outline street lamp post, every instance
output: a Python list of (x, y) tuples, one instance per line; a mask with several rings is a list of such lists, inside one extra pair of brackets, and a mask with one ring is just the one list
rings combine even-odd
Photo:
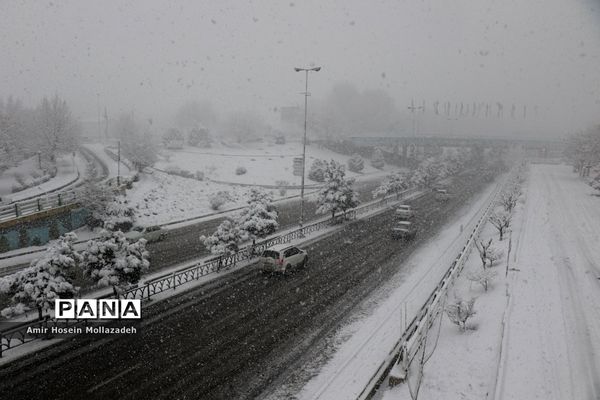
[(305, 90), (304, 94), (305, 98), (304, 123), (303, 149), (302, 160), (301, 192), (300, 217), (299, 223), (302, 228), (304, 219), (304, 197), (305, 175), (305, 161), (306, 149), (307, 127), (307, 100), (309, 95), (308, 88), (308, 75), (310, 71), (316, 72), (320, 71), (321, 67), (303, 68), (299, 68), (297, 67), (293, 69), (297, 72), (305, 71)]

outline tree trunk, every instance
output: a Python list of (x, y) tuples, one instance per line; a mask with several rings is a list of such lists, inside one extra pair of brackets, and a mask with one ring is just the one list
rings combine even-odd
[(38, 308), (38, 320), (43, 320), (43, 314), (42, 310), (43, 311), (41, 306), (36, 307)]
[(113, 290), (115, 298), (118, 299), (119, 299), (119, 294), (117, 290), (116, 286), (113, 286)]

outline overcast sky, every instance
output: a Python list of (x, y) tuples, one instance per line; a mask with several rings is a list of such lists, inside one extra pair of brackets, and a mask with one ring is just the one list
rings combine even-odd
[[(310, 77), (310, 91), (317, 97), (324, 97), (335, 82), (350, 81), (360, 89), (380, 88), (388, 91), (403, 111), (413, 98), (430, 106), (435, 101), (504, 103), (506, 115), (511, 104), (529, 107), (528, 121), (521, 121), (531, 128), (534, 118), (539, 132), (553, 134), (577, 130), (600, 120), (600, 3), (596, 0), (477, 0), (367, 1), (361, 0), (267, 1), (199, 0), (193, 1), (32, 1), (0, 0), (0, 97), (11, 94), (32, 105), (42, 96), (57, 94), (67, 99), (79, 117), (95, 119), (99, 102), (111, 112), (135, 110), (136, 115), (158, 118), (166, 116), (188, 99), (209, 99), (222, 111), (237, 109), (258, 112), (275, 120), (274, 107), (301, 104), (305, 76), (293, 71), (293, 66), (318, 65), (324, 68)], [(537, 119), (532, 113), (535, 106), (539, 107)]]

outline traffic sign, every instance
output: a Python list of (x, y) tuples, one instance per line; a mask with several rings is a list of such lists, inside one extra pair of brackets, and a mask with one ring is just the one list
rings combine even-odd
[(296, 176), (302, 176), (303, 174), (303, 158), (301, 157), (295, 157), (293, 160), (293, 175)]

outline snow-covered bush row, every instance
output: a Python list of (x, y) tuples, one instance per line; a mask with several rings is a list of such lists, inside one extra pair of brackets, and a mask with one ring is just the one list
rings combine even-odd
[(403, 172), (396, 172), (385, 177), (380, 186), (375, 189), (372, 194), (373, 198), (382, 197), (393, 194), (395, 194), (398, 198), (400, 193), (405, 190), (409, 187), (409, 180), (407, 174)]
[(73, 298), (80, 289), (72, 284), (78, 269), (93, 280), (98, 287), (112, 286), (116, 297), (131, 285), (137, 283), (143, 274), (149, 267), (149, 254), (145, 247), (146, 243), (145, 238), (131, 244), (121, 231), (113, 231), (103, 230), (101, 237), (87, 241), (86, 250), (81, 254), (74, 250), (73, 245), (77, 239), (74, 233), (68, 233), (50, 244), (40, 259), (33, 261), (30, 266), (11, 275), (0, 278), (0, 293), (8, 295), (12, 304), (1, 311), (1, 316), (8, 317), (36, 309), (41, 320), (44, 311), (53, 308), (55, 298)]
[(38, 186), (52, 179), (52, 175), (47, 174), (39, 177), (33, 177), (33, 179), (27, 181), (20, 175), (15, 175), (15, 179), (19, 185), (13, 185), (11, 189), (11, 193), (16, 193), (32, 187)]

